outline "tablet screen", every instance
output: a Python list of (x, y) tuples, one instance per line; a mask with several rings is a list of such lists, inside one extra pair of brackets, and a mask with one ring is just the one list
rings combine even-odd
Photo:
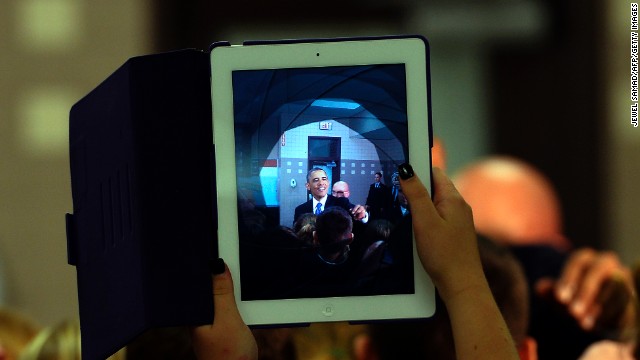
[[(241, 300), (245, 301), (315, 297), (359, 296), (414, 293), (410, 212), (393, 173), (398, 165), (407, 161), (408, 145), (405, 69), (404, 64), (377, 65), (232, 71), (236, 178), (238, 197), (238, 228), (240, 247)], [(367, 209), (362, 219), (353, 216), (351, 212), (358, 205)], [(315, 210), (313, 197), (322, 204), (320, 210)], [(373, 187), (377, 176), (381, 181)]]

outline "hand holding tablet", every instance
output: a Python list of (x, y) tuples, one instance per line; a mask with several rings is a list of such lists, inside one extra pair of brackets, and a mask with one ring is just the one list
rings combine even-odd
[(218, 269), (212, 269), (213, 275), (213, 294), (216, 317), (213, 324), (194, 327), (191, 333), (195, 354), (200, 359), (257, 359), (258, 351), (256, 342), (250, 330), (244, 323), (235, 304), (233, 292), (233, 283), (229, 270), (223, 262), (219, 260)]
[(483, 282), (484, 278), (476, 241), (471, 209), (466, 203), (453, 184), (440, 169), (433, 168), (434, 184), (437, 188), (432, 203), (430, 195), (427, 190), (412, 173), (411, 166), (401, 164), (399, 172), (403, 191), (411, 206), (418, 255), (422, 264), (431, 277), (441, 296), (445, 299), (464, 291), (479, 282)]
[(497, 306), (485, 277), (479, 253), (471, 209), (442, 170), (434, 168), (432, 173), (435, 193), (432, 201), (428, 191), (407, 163), (399, 167), (402, 188), (411, 206), (418, 255), (422, 264), (433, 280), (446, 307), (449, 315), (457, 359), (520, 359), (508, 328)]

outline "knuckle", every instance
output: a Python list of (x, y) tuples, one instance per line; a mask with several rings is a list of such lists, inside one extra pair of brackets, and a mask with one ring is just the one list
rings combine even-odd
[(597, 253), (594, 249), (590, 248), (580, 248), (576, 253), (576, 255), (582, 258), (595, 258)]
[(583, 248), (576, 250), (570, 257), (570, 262), (575, 263), (582, 264), (586, 264), (594, 261), (596, 257), (596, 251), (590, 248)]
[(409, 201), (414, 201), (421, 202), (426, 200), (429, 196), (428, 192), (423, 188), (419, 189), (414, 189), (410, 194), (406, 193), (407, 197)]
[(600, 256), (602, 262), (618, 265), (620, 263), (618, 257), (616, 253), (612, 251), (603, 251)]

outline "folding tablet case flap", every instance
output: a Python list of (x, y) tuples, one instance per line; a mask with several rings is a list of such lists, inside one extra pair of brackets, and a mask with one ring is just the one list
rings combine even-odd
[(211, 280), (208, 264), (215, 255), (211, 162), (212, 136), (208, 54), (195, 50), (183, 50), (175, 52), (131, 58), (95, 89), (73, 106), (70, 115), (70, 156), (74, 215), (67, 216), (69, 262), (77, 268), (83, 358), (105, 358), (144, 331), (153, 327), (192, 325), (211, 323), (213, 316)]

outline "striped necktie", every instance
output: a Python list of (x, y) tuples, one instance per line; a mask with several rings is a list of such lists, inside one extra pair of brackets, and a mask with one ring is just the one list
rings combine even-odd
[(322, 212), (322, 203), (318, 202), (316, 206), (315, 213), (317, 215), (321, 214)]

